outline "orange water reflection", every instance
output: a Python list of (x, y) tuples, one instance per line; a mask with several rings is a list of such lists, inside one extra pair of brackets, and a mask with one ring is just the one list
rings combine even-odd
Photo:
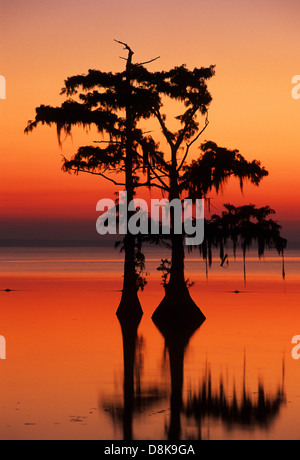
[[(1, 279), (2, 288), (13, 287), (17, 291), (0, 293), (0, 334), (7, 339), (7, 361), (0, 361), (1, 388), (0, 435), (1, 439), (185, 439), (298, 439), (300, 429), (300, 362), (291, 359), (292, 337), (299, 333), (299, 283), (269, 279), (252, 281), (244, 292), (234, 293), (236, 281), (200, 280), (190, 292), (208, 319), (192, 336), (184, 350), (179, 348), (171, 349), (153, 323), (150, 317), (163, 296), (159, 280), (153, 276), (141, 298), (144, 315), (136, 331), (123, 334), (115, 313), (120, 297), (120, 274), (95, 276), (59, 276), (44, 274), (40, 276), (6, 276)], [(124, 380), (123, 337), (127, 343)], [(173, 354), (171, 370), (169, 353)]]

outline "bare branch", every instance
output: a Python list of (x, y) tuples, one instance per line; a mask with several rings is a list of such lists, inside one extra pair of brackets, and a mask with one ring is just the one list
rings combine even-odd
[(186, 147), (186, 151), (184, 156), (181, 162), (179, 168), (178, 166), (177, 171), (180, 171), (186, 159), (190, 148), (198, 139), (205, 130), (207, 127), (209, 123), (209, 121), (207, 115), (205, 121), (205, 125), (203, 128), (197, 135)]
[[(148, 165), (151, 171), (154, 175), (159, 181), (162, 185), (164, 190), (169, 190), (169, 188), (161, 178), (156, 172), (154, 168), (152, 167), (150, 163), (148, 164), (150, 165)], [(143, 159), (143, 156), (140, 154), (136, 152), (137, 155), (142, 159)]]
[(69, 171), (73, 171), (77, 173), (81, 172), (93, 175), (97, 175), (102, 177), (111, 182), (115, 185), (118, 186), (125, 186), (127, 185), (123, 183), (119, 183), (103, 174), (103, 173), (91, 171), (79, 168), (70, 168)]
[(152, 59), (141, 63), (135, 64), (136, 66), (140, 66), (151, 63), (159, 59), (161, 57), (159, 56), (157, 57)]
[(118, 144), (122, 145), (122, 142), (116, 141), (111, 141), (107, 140), (109, 141), (93, 141), (93, 143), (100, 143), (98, 144), (105, 143), (114, 144)]
[(162, 190), (166, 191), (166, 188), (161, 185), (151, 182), (151, 183), (146, 182), (144, 183), (136, 184), (135, 187), (139, 187), (146, 186), (156, 187)]
[(122, 45), (124, 45), (124, 49), (128, 50), (130, 53), (134, 54), (132, 50), (129, 46), (129, 45), (121, 41), (114, 39), (114, 41)]
[(168, 129), (167, 129), (165, 124), (159, 111), (160, 110), (155, 110), (154, 113), (156, 116), (161, 126), (163, 132), (172, 150), (174, 146), (174, 144), (170, 136)]
[[(157, 170), (161, 172), (162, 173), (164, 177), (169, 177), (168, 173), (165, 171), (160, 167), (156, 164), (155, 166)], [(168, 161), (167, 163), (164, 159), (164, 166), (169, 172), (169, 168)]]
[(185, 123), (185, 125), (177, 139), (175, 146), (175, 149), (178, 150), (183, 140), (185, 135), (188, 130), (190, 123), (191, 122), (199, 107), (197, 106), (195, 106), (192, 111)]

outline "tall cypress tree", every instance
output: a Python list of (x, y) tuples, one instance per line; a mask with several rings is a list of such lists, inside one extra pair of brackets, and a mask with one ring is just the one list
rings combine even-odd
[[(249, 162), (238, 151), (220, 147), (211, 140), (200, 145), (200, 154), (196, 160), (189, 161), (189, 156), (209, 124), (208, 111), (212, 98), (207, 87), (207, 83), (215, 74), (214, 66), (189, 70), (183, 65), (166, 72), (150, 72), (146, 69), (141, 69), (136, 79), (162, 102), (152, 107), (152, 115), (156, 119), (167, 144), (169, 152), (156, 165), (158, 176), (153, 174), (151, 184), (157, 184), (168, 194), (169, 200), (189, 198), (193, 200), (200, 199), (208, 199), (208, 194), (212, 191), (218, 193), (232, 176), (239, 179), (241, 190), (246, 179), (258, 187), (260, 182), (268, 173), (258, 160)], [(172, 253), (168, 281), (165, 285), (166, 291), (165, 297), (153, 315), (154, 320), (167, 327), (171, 317), (182, 325), (182, 319), (190, 316), (199, 322), (205, 320), (204, 316), (191, 299), (185, 277), (184, 270), (185, 251), (184, 246), (184, 231), (180, 234), (176, 234), (174, 230), (175, 225), (174, 214), (171, 210), (171, 249)], [(170, 129), (170, 124), (165, 111), (168, 104), (167, 100), (176, 101), (180, 107), (177, 113), (173, 114), (179, 123), (179, 127)], [(216, 241), (217, 235), (209, 235), (216, 244), (222, 244), (223, 239)], [(201, 126), (199, 118), (203, 120)], [(151, 171), (155, 168), (150, 167)]]
[[(198, 158), (190, 161), (189, 156), (209, 124), (208, 111), (212, 99), (206, 84), (215, 74), (214, 66), (189, 70), (185, 66), (175, 67), (169, 71), (149, 72), (144, 65), (154, 60), (137, 64), (132, 62), (133, 52), (127, 44), (120, 42), (128, 53), (125, 70), (115, 74), (90, 69), (87, 75), (79, 75), (67, 78), (62, 93), (68, 98), (60, 107), (41, 106), (37, 108), (35, 120), (28, 123), (26, 132), (30, 132), (40, 123), (56, 126), (59, 140), (62, 130), (69, 135), (73, 126), (96, 126), (99, 132), (108, 135), (107, 141), (101, 141), (101, 147), (93, 145), (81, 147), (71, 160), (64, 159), (63, 167), (65, 171), (83, 172), (98, 175), (126, 189), (129, 202), (134, 198), (137, 188), (143, 186), (156, 187), (169, 197), (169, 201), (187, 198), (208, 200), (208, 196), (211, 191), (219, 193), (231, 177), (239, 178), (241, 190), (246, 180), (257, 186), (268, 173), (258, 160), (248, 161), (235, 149), (230, 150), (210, 141), (201, 144)], [(280, 228), (267, 219), (262, 209), (244, 212), (246, 208), (236, 208), (235, 221), (236, 228), (230, 227), (225, 233), (227, 216), (225, 211), (219, 221), (216, 215), (206, 223), (205, 241), (200, 248), (204, 258), (211, 260), (212, 247), (219, 247), (222, 258), (224, 245), (230, 238), (235, 244), (238, 238), (242, 243), (243, 253), (255, 240), (261, 246), (275, 247), (282, 253), (286, 241), (280, 237)], [(185, 250), (184, 245), (185, 234), (175, 232), (175, 215), (171, 212), (171, 262), (165, 296), (153, 316), (156, 321), (168, 325), (170, 319), (178, 320), (180, 326), (183, 317), (201, 323), (205, 318), (190, 296), (184, 273)], [(128, 232), (124, 239), (125, 256), (123, 293), (118, 312), (119, 317), (133, 315), (139, 317), (142, 312), (137, 294), (136, 251), (137, 238)], [(138, 121), (155, 117), (169, 151), (163, 153), (159, 151), (157, 142), (138, 127)], [(169, 112), (168, 101), (177, 102), (181, 109), (175, 114), (179, 127), (171, 129), (165, 111)], [(110, 172), (123, 173), (125, 182), (117, 182)], [(255, 229), (250, 224), (254, 216), (258, 216), (260, 211), (262, 218), (258, 219)], [(128, 213), (128, 221), (132, 214)]]
[[(140, 174), (145, 174), (150, 166), (155, 167), (155, 163), (162, 155), (149, 135), (144, 134), (138, 127), (139, 120), (148, 118), (152, 113), (153, 107), (159, 106), (159, 99), (157, 94), (151, 92), (136, 80), (134, 69), (143, 69), (143, 65), (149, 62), (133, 64), (133, 51), (127, 44), (119, 41), (127, 52), (126, 65), (124, 71), (118, 73), (104, 72), (97, 70), (89, 70), (86, 75), (78, 75), (67, 78), (61, 93), (67, 99), (58, 107), (54, 107), (42, 105), (36, 108), (35, 121), (29, 121), (24, 132), (29, 133), (40, 124), (56, 125), (59, 143), (61, 143), (61, 133), (70, 134), (74, 126), (90, 127), (95, 126), (99, 133), (107, 136), (107, 140), (100, 141), (98, 145), (82, 146), (70, 160), (64, 158), (63, 169), (70, 172), (95, 174), (113, 183), (117, 186), (124, 187), (127, 193), (128, 203), (134, 198), (136, 186), (149, 185), (148, 178), (144, 185), (140, 180)], [(124, 276), (122, 298), (117, 312), (119, 317), (142, 316), (142, 311), (137, 292), (138, 288), (136, 267), (137, 263), (136, 250), (137, 242), (135, 236), (127, 233), (124, 239), (125, 260), (124, 265)], [(123, 181), (119, 182), (109, 173), (123, 173)]]

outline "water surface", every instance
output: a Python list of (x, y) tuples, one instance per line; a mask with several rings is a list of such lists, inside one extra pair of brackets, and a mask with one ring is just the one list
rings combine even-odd
[(300, 439), (300, 361), (291, 359), (292, 337), (300, 334), (299, 285), (300, 254), (296, 252), (287, 253), (285, 264), (286, 280), (281, 278), (281, 259), (271, 253), (258, 263), (254, 253), (248, 256), (246, 287), (244, 283), (241, 257), (222, 269), (216, 258), (207, 279), (205, 275), (205, 265), (197, 254), (187, 256), (187, 277), (196, 282), (190, 293), (207, 318), (191, 338), (184, 350), (179, 341), (167, 348), (164, 339), (151, 320), (151, 316), (163, 297), (160, 276), (156, 269), (161, 257), (168, 256), (162, 250), (150, 249), (147, 253), (148, 285), (140, 297), (144, 314), (137, 331), (127, 331), (124, 336), (115, 314), (120, 299), (122, 283), (122, 256), (116, 251), (105, 248), (1, 248), (1, 270), (0, 289), (13, 289), (12, 293), (0, 291), (0, 334), (6, 338), (8, 359), (0, 361), (1, 388), (0, 395), (0, 439), (88, 439), (117, 440), (127, 438), (152, 440), (177, 439)]

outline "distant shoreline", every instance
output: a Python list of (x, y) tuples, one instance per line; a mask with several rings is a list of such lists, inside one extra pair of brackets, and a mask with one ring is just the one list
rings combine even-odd
[[(9, 248), (19, 247), (38, 248), (78, 248), (82, 247), (101, 248), (114, 248), (114, 243), (122, 238), (115, 235), (110, 239), (99, 239), (98, 241), (80, 240), (64, 241), (66, 240), (0, 240), (0, 247)], [(288, 241), (288, 245), (286, 251), (296, 250), (300, 249), (300, 241)], [(144, 246), (145, 248), (150, 247), (155, 247), (155, 246), (145, 242)], [(255, 245), (251, 250), (256, 250)], [(231, 248), (229, 246), (229, 251)]]

